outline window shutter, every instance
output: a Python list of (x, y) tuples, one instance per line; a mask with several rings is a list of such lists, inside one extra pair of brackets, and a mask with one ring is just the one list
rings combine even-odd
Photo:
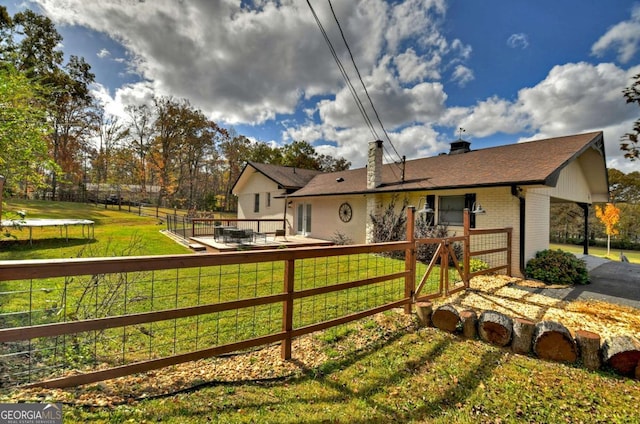
[(429, 206), (435, 211), (436, 207), (436, 202), (435, 204), (436, 198), (435, 200), (436, 196), (434, 195), (427, 195), (426, 197), (426, 201)]
[[(465, 194), (465, 208), (469, 209), (470, 213), (472, 210), (474, 202), (475, 204), (476, 198), (476, 194), (474, 193), (467, 193), (469, 194)], [(470, 214), (470, 228), (475, 228), (475, 214), (471, 213)]]

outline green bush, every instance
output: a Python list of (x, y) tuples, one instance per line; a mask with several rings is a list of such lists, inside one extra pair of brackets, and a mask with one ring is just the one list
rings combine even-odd
[(535, 257), (526, 264), (525, 272), (527, 277), (542, 281), (547, 284), (588, 284), (588, 274), (585, 262), (571, 253), (555, 250), (549, 249), (537, 252)]
[(474, 258), (469, 260), (469, 273), (473, 273), (489, 269), (489, 265), (485, 261), (478, 259)]

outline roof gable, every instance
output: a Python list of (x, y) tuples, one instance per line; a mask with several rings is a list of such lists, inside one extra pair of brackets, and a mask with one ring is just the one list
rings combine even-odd
[(374, 190), (366, 190), (366, 168), (317, 175), (305, 186), (291, 195), (291, 197), (318, 196), (379, 192), (431, 190), (471, 187), (483, 187), (513, 185), (536, 185), (555, 186), (560, 171), (592, 146), (600, 153), (601, 159), (597, 168), (589, 172), (597, 172), (606, 180), (606, 167), (602, 132), (589, 133), (513, 144), (471, 151), (466, 153), (453, 155), (444, 155), (407, 161), (404, 172), (405, 178), (401, 180), (402, 168), (397, 164), (387, 164), (382, 167), (382, 184)]
[(232, 188), (232, 193), (236, 194), (241, 191), (249, 176), (256, 172), (263, 175), (267, 178), (276, 183), (279, 189), (292, 190), (296, 190), (303, 187), (315, 176), (321, 173), (321, 171), (304, 169), (299, 168), (268, 164), (264, 164), (252, 161), (248, 161), (234, 184)]

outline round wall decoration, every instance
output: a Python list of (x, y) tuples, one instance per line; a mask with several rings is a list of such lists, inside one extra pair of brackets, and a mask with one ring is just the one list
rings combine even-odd
[(344, 222), (348, 222), (351, 220), (352, 216), (352, 208), (350, 204), (346, 202), (340, 205), (339, 210), (339, 215), (340, 219)]

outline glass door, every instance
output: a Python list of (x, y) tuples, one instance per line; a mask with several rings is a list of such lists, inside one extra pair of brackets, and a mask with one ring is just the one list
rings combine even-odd
[(311, 232), (311, 221), (312, 209), (311, 204), (303, 203), (297, 205), (297, 233), (301, 235), (309, 235)]

